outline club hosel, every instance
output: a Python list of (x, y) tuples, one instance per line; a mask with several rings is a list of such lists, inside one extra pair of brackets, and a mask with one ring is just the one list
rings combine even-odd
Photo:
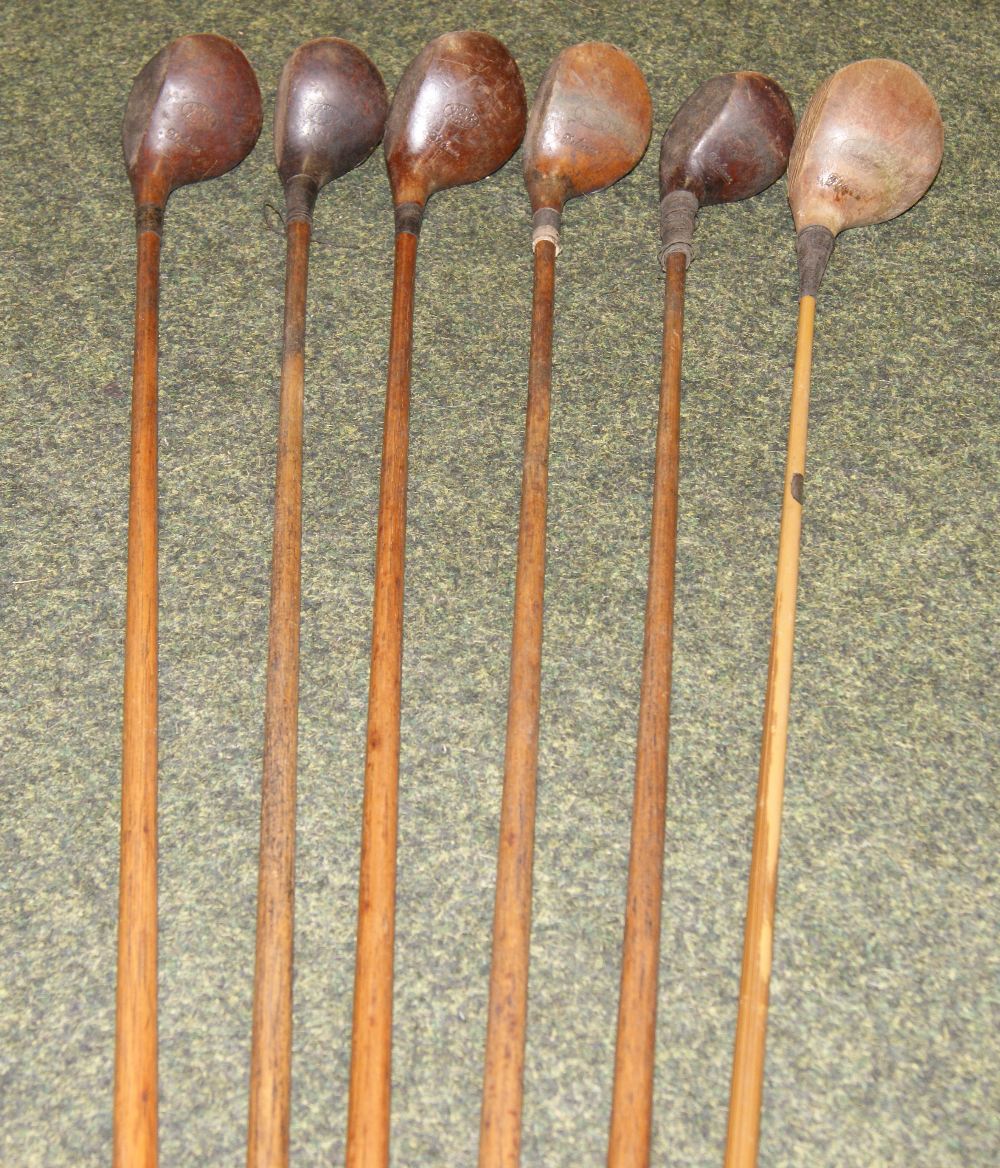
[(532, 241), (532, 252), (536, 249), (539, 242), (546, 240), (553, 244), (557, 256), (561, 249), (560, 241), (561, 209), (554, 207), (541, 207), (534, 211), (532, 221), (533, 226)]
[(135, 208), (135, 223), (137, 236), (147, 232), (152, 232), (158, 236), (162, 236), (165, 207), (162, 203), (143, 202), (137, 202)]
[(835, 243), (835, 235), (825, 226), (818, 223), (801, 228), (797, 236), (797, 249), (799, 276), (799, 297), (810, 296), (816, 298)]
[(315, 205), (319, 190), (319, 185), (315, 178), (306, 174), (297, 174), (287, 180), (284, 187), (285, 207), (285, 226), (297, 221), (311, 224)]
[(693, 241), (696, 219), (700, 204), (698, 197), (692, 192), (683, 188), (677, 188), (664, 195), (660, 202), (660, 236), (661, 240), (660, 259), (661, 267), (665, 270), (668, 256), (675, 252), (682, 252), (686, 258), (686, 266), (690, 264), (693, 256)]
[(410, 200), (396, 205), (394, 210), (396, 235), (407, 233), (419, 237), (424, 213), (424, 205)]

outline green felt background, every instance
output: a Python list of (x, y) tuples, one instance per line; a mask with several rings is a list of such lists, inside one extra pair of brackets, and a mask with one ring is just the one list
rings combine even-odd
[[(657, 142), (693, 87), (716, 71), (751, 67), (775, 74), (798, 111), (833, 68), (865, 55), (899, 56), (921, 71), (940, 101), (947, 132), (942, 174), (926, 199), (898, 222), (845, 235), (832, 261), (819, 312), (761, 1168), (987, 1168), (1000, 1160), (997, 957), (997, 383), (995, 341), (997, 8), (922, 0), (826, 4), (52, 2), (5, 6), (0, 16), (0, 1163), (4, 1168), (73, 1168), (109, 1163), (133, 259), (131, 199), (120, 156), (120, 120), (131, 79), (172, 36), (214, 30), (237, 39), (260, 74), (266, 129), (239, 171), (172, 199), (164, 241), (161, 327), (161, 1162), (168, 1167), (241, 1164), (245, 1127), (270, 534), (284, 250), (263, 209), (281, 197), (272, 159), (271, 106), (283, 60), (299, 42), (323, 33), (354, 39), (378, 63), (391, 90), (408, 60), (433, 34), (474, 25), (499, 35), (518, 59), (530, 94), (553, 54), (582, 39), (611, 39), (634, 54), (654, 94), (654, 143), (638, 170), (613, 189), (569, 206), (558, 268), (539, 815), (523, 1162), (536, 1168), (602, 1164), (607, 1131), (647, 555), (663, 280), (656, 263)], [(479, 185), (432, 201), (419, 258), (415, 323), (395, 1015), (393, 1165), (456, 1168), (474, 1163), (504, 721), (530, 303), (529, 217), (517, 161)], [(724, 1132), (768, 638), (795, 316), (794, 240), (782, 182), (753, 202), (704, 212), (688, 280), (672, 757), (655, 1114), (655, 1165), (719, 1165)], [(297, 1166), (335, 1164), (343, 1157), (369, 629), (393, 234), (387, 183), (379, 156), (321, 194), (308, 317), (293, 1149)]]

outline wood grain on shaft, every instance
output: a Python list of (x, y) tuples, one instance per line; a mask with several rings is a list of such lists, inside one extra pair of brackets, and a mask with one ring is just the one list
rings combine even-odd
[(138, 245), (126, 603), (122, 786), (113, 1140), (113, 1168), (155, 1168), (157, 1161), (157, 357), (160, 236), (149, 230), (138, 232)]
[(687, 258), (682, 251), (668, 254), (659, 411), (654, 476), (651, 534), (630, 855), (608, 1159), (609, 1168), (645, 1168), (649, 1164), (654, 1067), (667, 780), (676, 544), (684, 293)]
[(499, 837), (492, 954), (479, 1152), (479, 1168), (515, 1168), (519, 1161), (527, 1001), (543, 624), (543, 606), (555, 260), (555, 246), (544, 239), (536, 244), (534, 256), (534, 293), (515, 596), (503, 790)]
[(752, 1168), (756, 1164), (760, 1121), (781, 821), (789, 716), (795, 618), (813, 335), (816, 302), (813, 296), (803, 296), (799, 303), (798, 332), (794, 370), (769, 663), (740, 990), (733, 1064), (725, 1168)]
[(392, 1001), (403, 619), (403, 601), (410, 378), (415, 267), (418, 237), (405, 231), (396, 235), (395, 268), (378, 519), (359, 893), (359, 902), (346, 1157), (347, 1168), (387, 1168), (389, 1149)]
[(247, 1168), (286, 1168), (288, 1163), (291, 1083), (295, 825), (301, 562), (301, 515), (305, 324), (310, 224), (299, 219), (288, 224), (284, 328), (275, 497), (261, 813), (255, 973), (247, 1155)]

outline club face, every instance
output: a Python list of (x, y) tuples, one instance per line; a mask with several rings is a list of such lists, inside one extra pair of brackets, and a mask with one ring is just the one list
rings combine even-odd
[(836, 72), (816, 91), (805, 112), (789, 163), (788, 197), (797, 232), (815, 223), (827, 227), (834, 235), (847, 228), (883, 222), (905, 212), (927, 191), (939, 169), (943, 147), (943, 127), (936, 101), (919, 74), (901, 62), (884, 59), (859, 61)]
[(755, 72), (736, 72), (714, 76), (698, 88), (682, 105), (662, 138), (660, 162), (661, 197), (677, 189), (691, 190), (702, 206), (738, 201), (759, 194), (777, 180), (786, 169), (795, 129), (793, 109), (780, 85), (772, 79)]
[(162, 205), (172, 190), (180, 186), (220, 175), (238, 165), (254, 146), (261, 128), (262, 112), (260, 92), (252, 67), (235, 43), (212, 33), (178, 38), (155, 55), (137, 75), (128, 100), (123, 127), (123, 146), (127, 169), (137, 201)]
[(389, 102), (382, 77), (370, 59), (358, 47), (338, 38), (320, 38), (299, 46), (288, 60), (281, 75), (275, 109), (274, 138), (276, 163), (283, 183), (300, 174), (311, 176), (318, 188), (353, 169), (368, 157), (382, 137)]
[(408, 66), (396, 90), (386, 124), (384, 150), (395, 203), (412, 202), (422, 205), (432, 193), (446, 188), (478, 181), (500, 167), (514, 153), (524, 134), (526, 111), (524, 88), (516, 63), (502, 43), (492, 36), (472, 30), (445, 34), (428, 44)]
[(632, 170), (642, 158), (649, 141), (652, 122), (652, 106), (648, 88), (637, 66), (627, 54), (609, 43), (587, 42), (562, 50), (546, 71), (531, 107), (524, 144), (524, 176), (534, 210), (547, 206), (561, 209), (566, 200), (608, 187)]

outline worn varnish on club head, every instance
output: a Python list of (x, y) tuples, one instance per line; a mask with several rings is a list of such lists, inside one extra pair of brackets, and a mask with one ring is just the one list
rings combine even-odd
[(526, 119), (526, 98), (518, 66), (504, 45), (494, 37), (476, 30), (446, 33), (427, 44), (405, 70), (393, 98), (385, 130), (384, 150), (395, 204), (424, 205), (431, 194), (440, 190), (477, 181), (499, 168), (511, 157), (523, 138)]
[(300, 45), (286, 62), (279, 84), (275, 109), (274, 140), (276, 164), (288, 197), (296, 187), (313, 200), (323, 186), (359, 165), (369, 156), (382, 137), (388, 108), (387, 90), (377, 67), (359, 48), (340, 38), (324, 37)]
[(261, 95), (254, 72), (240, 48), (231, 41), (214, 33), (181, 37), (167, 45), (145, 65), (135, 79), (128, 101), (123, 128), (123, 147), (127, 169), (137, 204), (162, 208), (174, 188), (223, 174), (240, 163), (254, 146), (262, 124)]
[(795, 129), (794, 115), (787, 97), (778, 82), (759, 73), (742, 71), (718, 75), (703, 83), (682, 105), (662, 138), (660, 162), (661, 198), (679, 188), (691, 192), (702, 206), (739, 201), (760, 193), (776, 181), (786, 169)]
[(813, 95), (802, 119), (789, 162), (788, 197), (797, 231), (820, 224), (834, 235), (847, 228), (884, 222), (906, 211), (926, 192), (939, 170), (943, 148), (943, 125), (936, 101), (919, 74), (900, 61), (871, 58), (848, 65), (830, 76)]
[(530, 111), (524, 146), (524, 177), (534, 212), (544, 207), (560, 211), (567, 200), (608, 187), (631, 171), (642, 158), (651, 135), (652, 105), (646, 81), (632, 59), (618, 47), (604, 42), (585, 42), (560, 51), (543, 76)]
[(680, 252), (690, 261), (697, 212), (700, 207), (743, 200), (762, 192), (779, 178), (786, 169), (795, 129), (793, 110), (783, 90), (773, 79), (758, 73), (743, 71), (718, 75), (703, 83), (682, 105), (662, 138), (660, 161), (661, 262), (665, 267), (667, 255)]

